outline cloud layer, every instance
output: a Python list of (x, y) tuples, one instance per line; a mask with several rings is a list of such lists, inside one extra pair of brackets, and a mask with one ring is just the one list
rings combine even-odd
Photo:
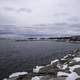
[(0, 34), (5, 33), (5, 34), (9, 33), (11, 34), (15, 33), (16, 34), (25, 34), (29, 33), (32, 34), (30, 33), (39, 34), (49, 34), (57, 36), (58, 35), (75, 35), (80, 34), (80, 10), (79, 12), (80, 8), (80, 1), (78, 0), (0, 0)]

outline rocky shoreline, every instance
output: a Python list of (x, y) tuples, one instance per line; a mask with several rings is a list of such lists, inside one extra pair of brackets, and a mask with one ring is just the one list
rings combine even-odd
[(80, 49), (75, 49), (75, 50), (71, 52), (62, 58), (60, 59), (58, 59), (51, 61), (51, 63), (47, 65), (43, 66), (35, 66), (37, 67), (32, 70), (34, 71), (30, 73), (26, 72), (20, 72), (14, 73), (9, 76), (10, 77), (2, 80), (80, 80)]

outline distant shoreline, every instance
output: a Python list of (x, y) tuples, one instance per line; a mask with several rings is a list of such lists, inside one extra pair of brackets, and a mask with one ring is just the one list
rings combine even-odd
[(19, 38), (15, 39), (17, 38), (0, 38), (0, 40), (12, 39), (13, 40), (18, 41), (16, 42), (23, 41), (44, 41), (51, 40), (55, 41), (68, 42), (74, 42), (72, 43), (77, 42), (75, 43), (80, 42), (80, 36), (71, 36), (69, 37), (31, 37)]

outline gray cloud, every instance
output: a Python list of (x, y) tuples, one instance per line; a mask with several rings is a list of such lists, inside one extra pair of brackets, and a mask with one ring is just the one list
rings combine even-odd
[(78, 16), (74, 16), (70, 18), (68, 18), (68, 21), (79, 22), (80, 21), (80, 17)]
[[(49, 24), (45, 26), (45, 23), (43, 27), (43, 25), (41, 26), (42, 25), (33, 26), (29, 27), (31, 26), (26, 27), (28, 26), (23, 26), (9, 25), (4, 25), (0, 26), (1, 30), (1, 35), (2, 33), (5, 34), (3, 33), (9, 34), (7, 33), (13, 34), (11, 33), (16, 34), (24, 34), (22, 35), (29, 34), (36, 34), (34, 35), (39, 34), (45, 34), (57, 36), (61, 35), (59, 36), (66, 35), (76, 35), (80, 33), (80, 27), (73, 27), (72, 29), (71, 24), (63, 23), (58, 23), (54, 24)], [(74, 25), (76, 25), (75, 23)], [(1, 29), (1, 27), (2, 27), (2, 28)], [(21, 28), (20, 29), (20, 27), (21, 27)], [(23, 27), (23, 28), (22, 29), (22, 27)]]
[(60, 13), (56, 13), (52, 16), (60, 17), (58, 16), (66, 16), (70, 15), (66, 12), (62, 12)]
[(25, 33), (33, 33), (52, 34), (56, 35), (60, 34), (58, 35), (71, 34), (78, 34), (80, 33), (79, 29), (80, 31), (80, 4), (78, 0), (64, 0), (66, 1), (62, 0), (38, 0), (40, 1), (36, 0), (0, 0), (0, 25), (6, 25), (4, 26), (0, 26), (1, 31), (4, 32), (8, 32), (8, 31), (10, 32), (23, 34), (23, 33), (27, 34)]
[(71, 24), (70, 27), (75, 28), (80, 28), (80, 23), (73, 23), (75, 24)]
[(21, 8), (16, 11), (18, 12), (25, 12), (29, 13), (33, 11), (30, 9), (25, 8)]
[(11, 7), (9, 7), (5, 6), (7, 7), (2, 7), (3, 10), (7, 11), (11, 11), (19, 13), (22, 12), (28, 13), (32, 12), (32, 10), (28, 8), (25, 8), (21, 7), (23, 8), (18, 8), (18, 9)]
[(8, 11), (15, 11), (15, 9), (11, 7), (2, 7), (3, 10)]

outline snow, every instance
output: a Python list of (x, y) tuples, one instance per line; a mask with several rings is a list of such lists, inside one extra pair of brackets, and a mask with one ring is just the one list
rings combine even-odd
[(76, 72), (73, 72), (70, 74), (69, 75), (66, 79), (67, 80), (74, 80), (78, 78), (79, 78), (79, 77)]
[(73, 60), (69, 62), (70, 64), (74, 62)]
[(64, 68), (63, 67), (63, 65), (61, 64), (57, 64), (57, 67), (60, 69)]
[(80, 61), (80, 57), (75, 57), (73, 60), (77, 62), (79, 62)]
[(62, 59), (68, 58), (66, 57), (71, 56), (71, 54), (69, 54), (63, 57), (65, 58)]
[(34, 68), (33, 71), (33, 72), (38, 73), (41, 68), (43, 68), (43, 66), (36, 66), (35, 70)]
[(65, 66), (64, 64), (62, 69), (64, 70), (68, 67), (67, 63)]
[(63, 64), (57, 64), (57, 67), (60, 69), (64, 70), (69, 66), (67, 64), (61, 65)]
[(65, 55), (63, 59), (67, 58), (68, 56), (67, 54), (66, 57)]
[[(75, 68), (80, 68), (80, 65), (76, 65), (69, 67), (71, 72), (72, 73), (67, 73), (59, 71), (57, 74), (58, 78), (60, 76), (67, 76), (66, 80), (74, 80), (80, 77), (76, 72), (73, 72)], [(64, 67), (63, 66), (64, 70), (67, 66), (68, 65), (63, 65)]]
[(71, 72), (74, 71), (75, 68), (80, 68), (80, 65), (75, 65), (70, 67), (69, 67)]
[(66, 80), (74, 80), (80, 77), (78, 75), (76, 72), (72, 72), (71, 74), (63, 72), (58, 72), (57, 75), (58, 77), (63, 76), (67, 76)]
[(52, 61), (51, 60), (51, 65), (54, 63), (58, 62), (60, 60), (56, 59)]
[(34, 78), (33, 76), (31, 80), (40, 80), (41, 76), (35, 76)]
[(68, 73), (67, 73), (59, 71), (57, 74), (58, 78), (60, 76), (68, 76), (70, 74)]
[(17, 72), (12, 74), (8, 77), (10, 78), (17, 77), (18, 76), (27, 74), (27, 72)]

